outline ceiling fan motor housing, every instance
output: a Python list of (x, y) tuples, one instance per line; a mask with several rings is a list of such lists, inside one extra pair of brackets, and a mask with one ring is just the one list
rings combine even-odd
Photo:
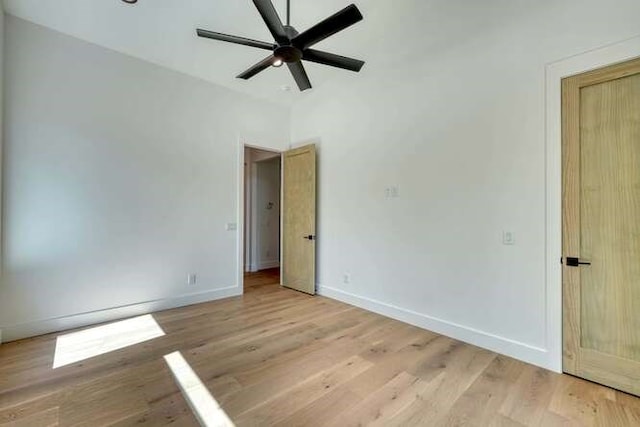
[(302, 59), (303, 54), (302, 50), (294, 46), (290, 41), (298, 35), (298, 31), (292, 26), (288, 25), (284, 27), (290, 43), (285, 43), (279, 44), (274, 50), (274, 57), (281, 60), (286, 63), (291, 63), (299, 61)]
[(293, 46), (289, 45), (290, 46), (280, 46), (275, 49), (274, 54), (275, 58), (280, 59), (284, 62), (287, 63), (297, 62), (301, 60), (303, 55), (302, 51)]

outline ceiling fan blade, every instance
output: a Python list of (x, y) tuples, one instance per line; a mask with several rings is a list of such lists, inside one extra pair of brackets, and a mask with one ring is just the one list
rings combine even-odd
[(215, 40), (228, 42), (268, 50), (273, 50), (275, 47), (273, 43), (269, 43), (247, 38), (224, 34), (201, 29), (197, 29), (197, 35), (200, 37), (207, 38)]
[(308, 61), (352, 71), (359, 72), (366, 62), (359, 60), (313, 49), (306, 49), (303, 53), (303, 59)]
[(258, 10), (269, 30), (278, 44), (289, 44), (289, 39), (280, 18), (271, 1), (272, 0), (252, 0)]
[(295, 37), (291, 43), (303, 50), (347, 28), (363, 19), (363, 17), (358, 8), (353, 3), (342, 10), (324, 20)]
[(300, 90), (303, 91), (312, 88), (312, 86), (307, 74), (301, 61), (296, 62), (286, 63), (289, 69)]
[(242, 73), (237, 76), (237, 78), (247, 80), (259, 73), (263, 71), (273, 65), (274, 57), (271, 55), (257, 63)]

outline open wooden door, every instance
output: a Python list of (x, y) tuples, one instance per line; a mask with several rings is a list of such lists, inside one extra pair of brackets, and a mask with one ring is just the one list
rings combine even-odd
[(283, 154), (283, 206), (282, 259), (282, 285), (289, 288), (313, 295), (315, 294), (316, 199), (316, 158), (315, 145), (309, 145), (288, 151)]
[(640, 59), (564, 79), (563, 84), (563, 359), (563, 368), (566, 372), (640, 396)]

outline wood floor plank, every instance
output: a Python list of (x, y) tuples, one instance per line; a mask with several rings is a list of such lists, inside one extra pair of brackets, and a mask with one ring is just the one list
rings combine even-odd
[(319, 371), (329, 369), (341, 361), (354, 354), (353, 348), (342, 344), (338, 346), (333, 345), (319, 347), (317, 351), (306, 354), (296, 360), (292, 360), (288, 363), (273, 365), (264, 372), (260, 373), (259, 382), (249, 383), (228, 398), (222, 400), (224, 407), (232, 413), (237, 413), (248, 408), (252, 408), (264, 402), (267, 395), (276, 396), (294, 387), (312, 376)]
[(197, 426), (191, 395), (184, 394), (164, 356), (178, 352), (215, 401), (237, 425), (320, 426), (332, 425), (425, 426), (465, 425), (488, 426), (640, 426), (640, 399), (584, 380), (557, 374), (324, 297), (312, 297), (280, 287), (276, 269), (246, 276), (244, 296), (154, 313), (153, 317), (166, 335), (54, 369), (53, 360), (58, 336), (70, 334), (75, 331), (47, 335), (0, 346), (0, 426), (173, 426)]
[(428, 389), (430, 384), (406, 372), (402, 372), (365, 399), (333, 419), (332, 425), (350, 426), (365, 425), (386, 425), (387, 421), (420, 398), (421, 394)]
[(334, 419), (354, 405), (361, 401), (360, 397), (346, 387), (338, 387), (331, 392), (303, 406), (287, 417), (273, 424), (284, 427), (319, 427), (329, 425)]
[(594, 425), (599, 409), (603, 403), (609, 400), (615, 401), (616, 392), (609, 388), (598, 386), (588, 381), (569, 376), (563, 376), (559, 381), (559, 383), (554, 392), (548, 409), (562, 417), (581, 425)]
[(507, 397), (512, 394), (517, 382), (525, 367), (522, 363), (503, 356), (495, 357), (487, 368), (483, 370), (479, 376), (461, 395), (450, 409), (445, 418), (444, 425), (455, 425), (486, 426), (493, 420)]
[[(501, 414), (496, 414), (495, 416), (488, 425), (488, 427), (521, 427), (526, 426), (526, 424), (520, 423), (508, 417)], [(545, 424), (540, 424), (543, 425)]]
[(638, 425), (640, 418), (637, 418), (633, 410), (620, 403), (605, 399), (599, 405), (594, 424), (595, 426), (618, 425)]
[[(329, 393), (339, 385), (365, 371), (372, 366), (372, 363), (358, 356), (353, 356), (326, 370), (320, 372), (274, 398), (267, 398), (264, 403), (254, 408), (239, 414), (234, 420), (238, 426), (247, 425), (272, 425), (292, 414), (298, 408), (316, 400)], [(234, 416), (233, 411), (229, 415)]]
[(551, 400), (552, 395), (557, 385), (559, 377), (551, 372), (541, 368), (530, 366), (526, 366), (523, 373), (517, 380), (509, 395), (502, 406), (499, 412), (507, 417), (511, 420), (523, 423), (540, 424), (547, 408)]
[[(541, 426), (558, 427), (578, 427), (583, 426), (579, 422), (563, 417), (556, 413), (551, 411), (545, 411), (545, 412), (539, 425)], [(532, 423), (528, 425), (533, 425)]]
[(59, 424), (59, 407), (54, 407), (43, 411), (34, 413), (26, 417), (21, 418), (16, 421), (13, 421), (3, 425), (10, 427), (57, 427)]

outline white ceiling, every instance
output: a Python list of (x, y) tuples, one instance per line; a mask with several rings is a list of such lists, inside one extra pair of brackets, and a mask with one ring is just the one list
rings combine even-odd
[[(268, 52), (257, 49), (198, 38), (195, 34), (196, 27), (267, 41), (273, 41), (252, 2), (248, 0), (140, 0), (133, 6), (118, 0), (4, 0), (5, 11), (15, 16), (81, 39), (236, 90), (284, 103), (292, 103), (301, 96), (286, 67), (267, 70), (249, 81), (235, 79), (237, 74), (265, 57)], [(292, 0), (292, 23), (300, 32), (348, 5), (351, 0)], [(365, 16), (365, 20), (319, 44), (317, 48), (366, 60), (359, 49), (366, 37), (365, 33), (367, 9), (370, 0), (358, 0), (357, 4)], [(305, 62), (312, 84), (317, 88), (333, 78), (353, 78), (350, 72)], [(274, 4), (284, 21), (286, 0), (274, 0)], [(291, 86), (291, 92), (282, 92), (282, 86)]]
[[(300, 93), (286, 67), (269, 69), (247, 81), (236, 79), (236, 75), (265, 57), (268, 51), (200, 38), (194, 34), (197, 27), (267, 41), (273, 40), (251, 0), (140, 0), (133, 6), (118, 0), (4, 0), (5, 11), (21, 18), (105, 47), (242, 92), (288, 105), (309, 95), (313, 90)], [(292, 24), (301, 32), (354, 1), (364, 16), (364, 20), (318, 44), (317, 48), (367, 61), (360, 74), (306, 62), (305, 66), (315, 89), (337, 80), (357, 82), (375, 75), (381, 84), (392, 85), (407, 79), (416, 79), (437, 60), (438, 55), (451, 53), (460, 44), (476, 43), (507, 25), (515, 25), (558, 4), (557, 0), (401, 0), (292, 0)], [(272, 0), (280, 15), (284, 18), (286, 0)], [(281, 86), (291, 86), (291, 92), (282, 92)]]

